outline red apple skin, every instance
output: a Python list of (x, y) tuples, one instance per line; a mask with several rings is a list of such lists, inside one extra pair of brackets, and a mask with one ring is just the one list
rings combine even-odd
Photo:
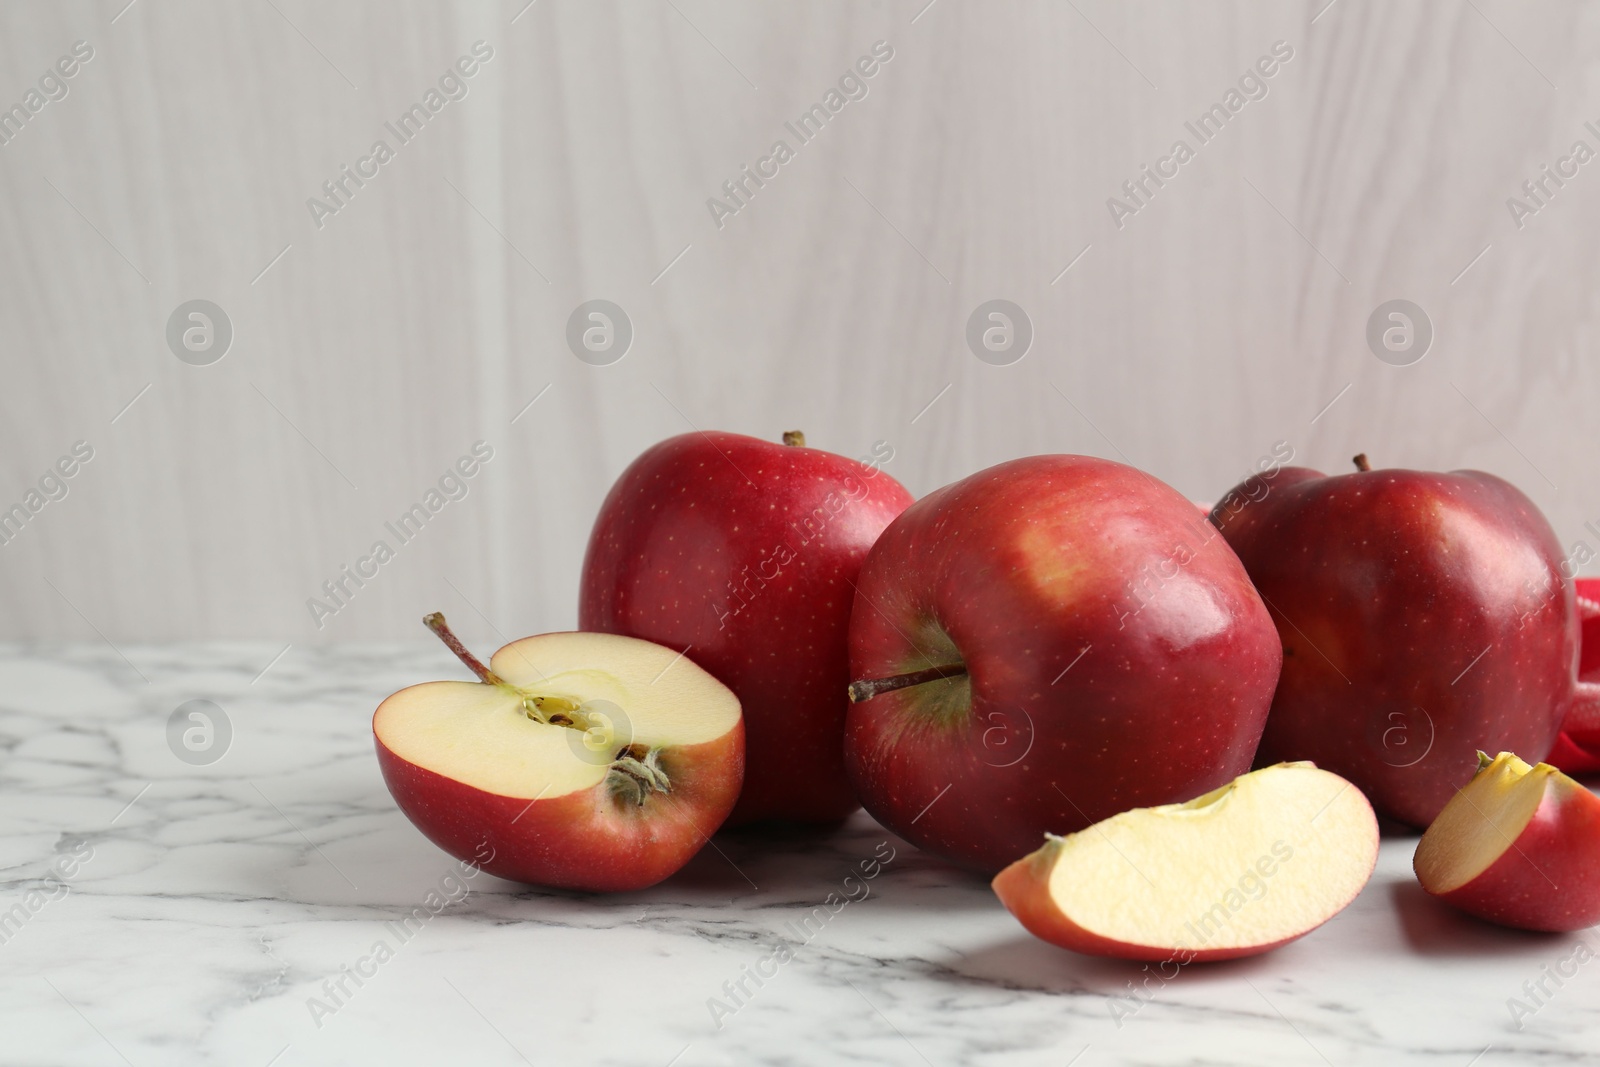
[(536, 885), (603, 892), (638, 890), (654, 885), (681, 869), (700, 849), (732, 809), (744, 774), (742, 722), (718, 739), (696, 745), (668, 747), (660, 758), (673, 786), (670, 795), (650, 797), (641, 808), (621, 807), (609, 799), (605, 785), (542, 801), (500, 796), (402, 760), (375, 737), (377, 757), (384, 781), (403, 813), (430, 841), (449, 854), (500, 878)]
[(1588, 775), (1600, 772), (1600, 757), (1595, 756), (1572, 740), (1568, 734), (1564, 731), (1558, 735), (1555, 744), (1545, 762), (1568, 774)]
[[(1015, 460), (984, 470), (921, 499), (884, 530), (860, 575), (850, 629), (851, 669), (856, 679), (889, 677), (960, 657), (970, 675), (959, 684), (937, 681), (885, 693), (850, 707), (844, 744), (851, 775), (867, 811), (891, 830), (927, 850), (989, 875), (1036, 848), (1044, 832), (1067, 834), (1130, 808), (1184, 801), (1230, 781), (1250, 768), (1277, 676), (1282, 655), (1269, 616), (1233, 553), (1189, 500), (1140, 470), (1093, 457), (1056, 455)], [(971, 700), (938, 714), (940, 700), (970, 683)]]
[(1564, 932), (1585, 929), (1600, 922), (1600, 798), (1570, 779), (1552, 775), (1536, 813), (1513, 844), (1481, 874), (1453, 891), (1434, 894), (1437, 898), (1478, 917), (1498, 924), (1535, 931)]
[(679, 649), (736, 693), (744, 712), (749, 773), (728, 826), (770, 819), (806, 823), (837, 822), (859, 806), (845, 771), (842, 749), (848, 679), (847, 633), (854, 581), (878, 533), (914, 499), (894, 478), (866, 464), (821, 450), (775, 443), (730, 433), (706, 432), (673, 437), (647, 450), (623, 473), (602, 504), (582, 569), (579, 628), (637, 637)]
[(1578, 620), (1572, 583), (1562, 573), (1563, 553), (1547, 521), (1523, 493), (1494, 475), (1473, 471), (1443, 473), (1382, 469), (1329, 477), (1308, 468), (1287, 467), (1248, 479), (1225, 497), (1211, 513), (1270, 608), (1284, 647), (1283, 667), (1257, 764), (1306, 759), (1355, 783), (1383, 815), (1424, 828), (1472, 776), (1477, 751), (1513, 751), (1537, 762), (1549, 753), (1577, 692)]
[[(1586, 703), (1580, 700), (1580, 704), (1569, 716), (1546, 762), (1569, 774), (1592, 774), (1600, 771), (1600, 738), (1592, 729), (1584, 730), (1584, 724), (1572, 721), (1585, 717)], [(1574, 583), (1581, 623), (1579, 678), (1582, 683), (1600, 683), (1600, 578), (1577, 578)], [(1581, 744), (1567, 727), (1577, 731), (1585, 739)]]

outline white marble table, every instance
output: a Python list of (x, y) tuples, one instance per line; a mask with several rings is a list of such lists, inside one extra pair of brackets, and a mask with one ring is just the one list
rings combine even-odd
[[(292, 649), (254, 681), (280, 648), (267, 645), (0, 647), (0, 938), (0, 1063), (45, 1065), (600, 1064), (691, 1067), (756, 1064), (1333, 1064), (1505, 1064), (1591, 1062), (1600, 1052), (1600, 961), (1584, 965), (1516, 1028), (1507, 1002), (1569, 955), (1580, 936), (1531, 936), (1487, 927), (1434, 906), (1410, 878), (1411, 838), (1386, 839), (1375, 879), (1350, 909), (1311, 937), (1260, 959), (1188, 968), (1141, 1003), (1119, 998), (1145, 973), (1136, 965), (1079, 957), (1033, 940), (1001, 909), (983, 881), (950, 870), (859, 816), (829, 835), (723, 835), (684, 872), (650, 891), (605, 898), (527, 889), (483, 875), (463, 884), (447, 880), (455, 866), (407, 823), (386, 795), (373, 758), (368, 719), (378, 699), (407, 682), (457, 673), (445, 650), (421, 646)], [(188, 699), (212, 699), (228, 713), (234, 737), (221, 760), (196, 767), (176, 758), (167, 743), (167, 718)], [(894, 859), (809, 937), (797, 925), (863, 861), (894, 849)], [(794, 957), (720, 1020), (708, 1005), (786, 939)], [(392, 924), (442, 886), (455, 899), (403, 941)], [(371, 975), (334, 989), (347, 967)], [(393, 958), (372, 959), (381, 939)]]

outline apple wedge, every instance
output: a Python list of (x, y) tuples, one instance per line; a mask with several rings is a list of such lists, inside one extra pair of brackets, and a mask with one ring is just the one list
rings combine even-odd
[(1492, 760), (1479, 752), (1479, 771), (1455, 796), (1421, 837), (1412, 865), (1425, 891), (1475, 916), (1504, 925), (1537, 931), (1573, 931), (1600, 923), (1600, 798), (1549, 764), (1531, 766), (1513, 754), (1502, 752)]
[(518, 640), (500, 649), (486, 667), (461, 645), (439, 614), (424, 620), (481, 681), (435, 681), (411, 686), (384, 699), (372, 719), (378, 760), (387, 787), (406, 816), (438, 847), (499, 877), (540, 885), (604, 891), (639, 890), (680, 870), (728, 816), (740, 791), (745, 761), (740, 703), (731, 691), (679, 652), (642, 640), (602, 633), (552, 633)]
[(1380, 832), (1366, 797), (1348, 781), (1303, 761), (1262, 768), (1189, 802), (1126, 811), (1064, 838), (1048, 835), (1044, 847), (1005, 868), (992, 882), (998, 897), (1031, 933), (1051, 943), (1086, 954), (1138, 960), (1192, 962), (1257, 955), (1307, 934), (1344, 909), (1368, 882), (1376, 862)]

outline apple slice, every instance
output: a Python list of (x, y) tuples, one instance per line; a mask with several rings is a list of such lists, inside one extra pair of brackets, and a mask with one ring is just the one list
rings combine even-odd
[(623, 635), (565, 632), (525, 638), (502, 647), (486, 667), (465, 649), (436, 612), (423, 620), (482, 681), (436, 681), (411, 686), (384, 699), (372, 719), (378, 759), (386, 784), (402, 811), (426, 836), (446, 852), (503, 878), (540, 885), (606, 891), (644, 888), (676, 872), (696, 853), (732, 810), (742, 784), (744, 755), (741, 708), (733, 692), (675, 650)]
[(1003, 904), (1037, 937), (1077, 952), (1139, 960), (1189, 962), (1235, 958), (1263, 953), (1302, 936), (1329, 920), (1353, 900), (1371, 876), (1378, 855), (1379, 834), (1375, 816), (1365, 796), (1348, 781), (1305, 762), (1279, 764), (1253, 772), (1187, 803), (1129, 810), (1066, 837), (1048, 836), (1044, 847), (1004, 869), (992, 883)]
[(1538, 931), (1573, 931), (1600, 923), (1600, 798), (1547, 763), (1531, 766), (1513, 754), (1504, 751), (1492, 760), (1480, 752), (1478, 774), (1456, 794), (1420, 839), (1412, 865), (1425, 891), (1475, 916), (1504, 925)]

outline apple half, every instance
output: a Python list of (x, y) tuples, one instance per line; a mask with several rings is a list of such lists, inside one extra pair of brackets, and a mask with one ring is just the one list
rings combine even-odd
[(404, 814), (438, 847), (499, 877), (538, 885), (604, 891), (632, 890), (653, 885), (680, 869), (721, 825), (736, 801), (743, 780), (744, 740), (740, 703), (731, 691), (679, 652), (644, 640), (608, 634), (565, 632), (529, 637), (503, 646), (485, 666), (465, 649), (436, 612), (423, 620), (481, 680), (427, 682), (405, 688), (382, 701), (372, 720), (378, 760), (386, 784)]
[(1309, 933), (1344, 909), (1368, 882), (1378, 857), (1379, 833), (1372, 807), (1356, 786), (1305, 761), (1262, 768), (1186, 803), (1129, 810), (1063, 838), (1048, 834), (1045, 846), (1007, 867), (992, 882), (998, 897), (1032, 934), (1080, 953), (1138, 960), (1190, 962), (1236, 958), (1263, 953)]
[(1600, 923), (1600, 798), (1549, 764), (1530, 765), (1513, 754), (1502, 752), (1492, 760), (1480, 752), (1478, 774), (1455, 795), (1423, 835), (1414, 854), (1414, 870), (1425, 891), (1475, 916), (1504, 925), (1537, 931), (1573, 931)]

